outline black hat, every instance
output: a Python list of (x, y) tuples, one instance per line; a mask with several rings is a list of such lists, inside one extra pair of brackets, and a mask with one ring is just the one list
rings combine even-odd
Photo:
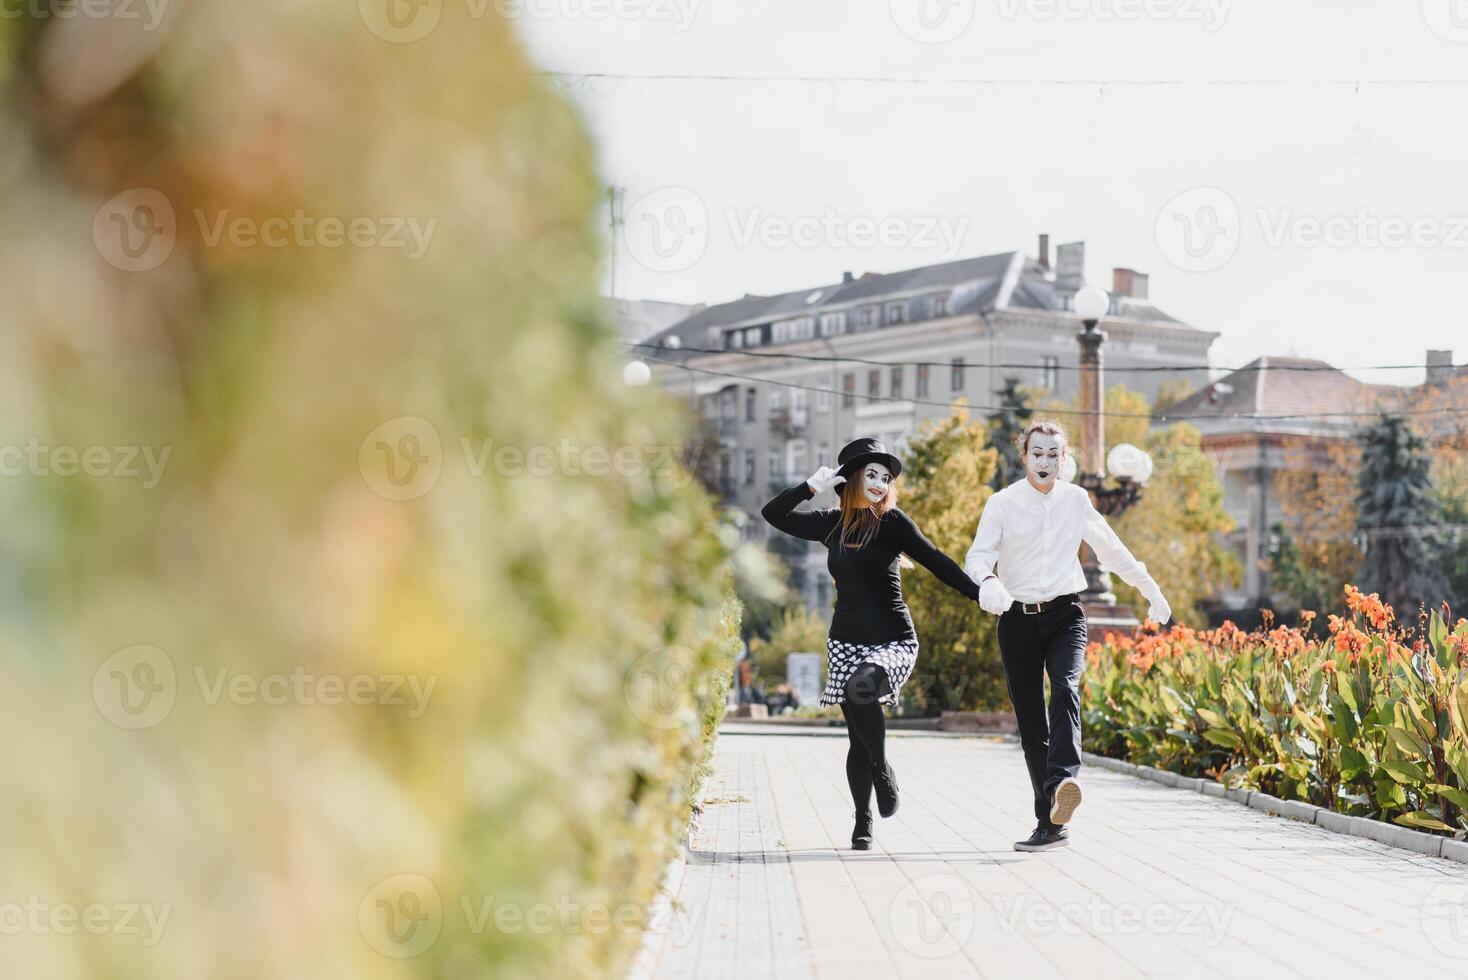
[(855, 440), (844, 447), (838, 455), (838, 472), (846, 476), (870, 462), (878, 462), (891, 471), (894, 479), (902, 473), (901, 461), (886, 450), (885, 446), (878, 440), (869, 438)]

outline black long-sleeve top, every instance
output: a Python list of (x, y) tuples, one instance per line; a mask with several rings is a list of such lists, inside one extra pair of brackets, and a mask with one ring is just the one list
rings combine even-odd
[(836, 586), (836, 598), (829, 636), (846, 642), (875, 645), (917, 636), (901, 591), (899, 560), (904, 553), (955, 590), (977, 602), (980, 587), (953, 560), (932, 544), (907, 515), (895, 507), (883, 515), (876, 536), (862, 549), (843, 548), (840, 542), (840, 510), (830, 509), (796, 512), (793, 508), (813, 498), (814, 492), (806, 482), (783, 491), (763, 507), (762, 516), (772, 526), (795, 537), (824, 543), (828, 551), (827, 566)]

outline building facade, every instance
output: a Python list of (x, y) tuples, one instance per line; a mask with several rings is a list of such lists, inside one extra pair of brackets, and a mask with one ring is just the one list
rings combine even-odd
[[(780, 539), (758, 517), (761, 506), (777, 491), (806, 478), (820, 465), (834, 465), (839, 448), (856, 437), (876, 437), (898, 454), (921, 420), (949, 415), (951, 404), (964, 399), (977, 417), (990, 415), (1007, 376), (1068, 401), (1078, 388), (1080, 322), (1072, 310), (1074, 294), (1084, 285), (1084, 243), (1060, 246), (1053, 267), (1044, 236), (1037, 257), (1011, 252), (887, 274), (845, 275), (840, 282), (773, 296), (752, 296), (706, 308), (651, 338), (642, 350), (660, 383), (688, 397), (706, 425), (700, 467), (726, 503), (746, 513), (745, 534), (769, 541), (785, 555), (809, 606), (826, 610), (832, 599), (823, 550)], [(1124, 384), (1154, 398), (1164, 379), (1183, 377), (1199, 388), (1207, 383), (1207, 354), (1216, 334), (1181, 323), (1150, 304), (1146, 276), (1121, 268), (1114, 273), (1111, 311), (1101, 324), (1108, 337), (1104, 350), (1107, 385)], [(1179, 373), (1127, 373), (1129, 367), (1178, 366)], [(814, 506), (833, 506), (835, 494), (826, 494)]]

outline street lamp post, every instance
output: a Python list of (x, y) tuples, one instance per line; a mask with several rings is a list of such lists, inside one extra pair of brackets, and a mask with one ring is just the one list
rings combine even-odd
[[(1078, 291), (1073, 306), (1084, 327), (1077, 337), (1080, 350), (1080, 406), (1083, 413), (1080, 429), (1080, 459), (1076, 481), (1091, 494), (1098, 511), (1108, 517), (1119, 516), (1139, 500), (1141, 488), (1152, 473), (1152, 461), (1144, 451), (1127, 443), (1116, 447), (1107, 456), (1104, 438), (1104, 375), (1102, 351), (1106, 335), (1098, 326), (1110, 309), (1110, 295), (1094, 285)], [(1118, 606), (1110, 587), (1110, 575), (1102, 570), (1090, 549), (1085, 547), (1083, 566), (1088, 586), (1081, 597), (1093, 640), (1109, 630), (1131, 630), (1138, 625), (1134, 615)], [(1118, 481), (1112, 488), (1105, 485), (1108, 471)]]

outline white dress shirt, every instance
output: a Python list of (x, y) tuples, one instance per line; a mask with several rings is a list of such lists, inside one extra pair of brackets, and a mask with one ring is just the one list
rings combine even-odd
[(1150, 601), (1161, 600), (1161, 591), (1142, 563), (1135, 558), (1094, 508), (1087, 490), (1075, 484), (1057, 480), (1048, 495), (1035, 489), (1025, 478), (993, 494), (984, 507), (973, 544), (966, 555), (965, 570), (977, 583), (994, 573), (1018, 603), (1043, 602), (1064, 594), (1084, 592), (1087, 582), (1078, 556), (1082, 540), (1092, 548), (1104, 570), (1117, 574)]

